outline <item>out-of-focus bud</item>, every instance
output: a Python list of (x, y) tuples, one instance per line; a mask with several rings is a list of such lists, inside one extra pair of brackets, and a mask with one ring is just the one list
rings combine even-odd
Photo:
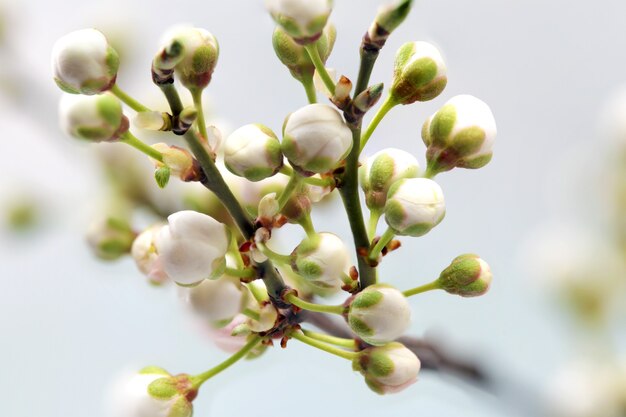
[(274, 175), (279, 171), (283, 164), (283, 156), (281, 152), (281, 146), (278, 139), (271, 129), (261, 124), (248, 124), (236, 130), (226, 138), (224, 149), (224, 162), (226, 167), (234, 174), (255, 182)]
[(232, 319), (241, 312), (242, 308), (247, 292), (239, 278), (227, 276), (223, 276), (216, 280), (205, 280), (196, 286), (192, 287), (179, 287), (179, 292), (182, 302), (189, 306), (193, 312), (202, 318), (214, 322), (219, 322)]
[(188, 375), (183, 375), (172, 376), (163, 369), (155, 367), (147, 367), (127, 379), (118, 387), (119, 393), (113, 406), (115, 415), (121, 417), (191, 417), (193, 413), (193, 408), (191, 401), (197, 394)]
[(115, 82), (119, 65), (118, 53), (111, 47), (103, 34), (96, 29), (82, 29), (70, 33), (60, 38), (53, 47), (52, 54), (52, 65), (55, 81), (60, 88), (67, 93), (92, 95), (98, 94), (111, 88)]
[(456, 167), (475, 169), (485, 166), (492, 159), (492, 150), (497, 132), (495, 119), (488, 105), (482, 101), (470, 95), (460, 95), (452, 98), (445, 105), (426, 121), (422, 129), (422, 138), (427, 147), (428, 170), (433, 174), (450, 170)]
[(369, 36), (371, 42), (378, 44), (382, 47), (388, 37), (397, 27), (401, 25), (408, 15), (411, 9), (412, 0), (396, 0), (392, 2), (381, 6), (379, 9), (374, 21), (370, 27), (367, 36)]
[(209, 84), (219, 56), (219, 47), (216, 38), (205, 29), (186, 26), (178, 26), (165, 33), (162, 51), (166, 51), (175, 58), (160, 60), (155, 59), (153, 63), (153, 69), (158, 68), (160, 64), (165, 70), (173, 68), (178, 78), (183, 85), (190, 90), (201, 90)]
[(281, 147), (283, 152), (293, 167), (309, 173), (324, 173), (334, 170), (352, 149), (352, 134), (339, 112), (330, 106), (322, 104), (311, 104), (297, 110), (286, 118), (283, 130), (283, 139)]
[(456, 257), (448, 267), (442, 271), (438, 279), (438, 285), (448, 293), (455, 294), (465, 297), (471, 297), (483, 295), (488, 291), (492, 280), (492, 273), (488, 264), (478, 256), (473, 254), (466, 254)]
[[(222, 327), (216, 327), (214, 323), (209, 329), (209, 336), (218, 348), (228, 353), (235, 353), (245, 346), (245, 345), (249, 340), (250, 335), (243, 334), (233, 335), (233, 332), (242, 325), (244, 325), (248, 319), (244, 314), (237, 314), (232, 320)], [(246, 357), (246, 359), (253, 359), (258, 357), (266, 351), (268, 345), (258, 344)]]
[(170, 115), (165, 112), (153, 111), (138, 112), (133, 120), (134, 124), (137, 128), (142, 129), (156, 131), (167, 131), (172, 129), (172, 119)]
[(400, 337), (407, 329), (410, 323), (411, 309), (405, 296), (398, 290), (390, 286), (382, 284), (375, 284), (368, 287), (354, 296), (349, 306), (348, 317), (348, 323), (353, 332), (367, 343), (374, 345), (383, 345)]
[(61, 99), (59, 107), (59, 116), (61, 129), (72, 137), (95, 142), (106, 141), (115, 141), (128, 130), (128, 119), (123, 115), (121, 101), (111, 94), (107, 93), (102, 95), (85, 96), (65, 94)]
[(391, 98), (395, 103), (407, 105), (417, 101), (426, 101), (434, 99), (443, 91), (447, 83), (447, 69), (440, 52), (434, 45), (426, 42), (417, 41), (405, 43), (398, 51), (395, 58), (393, 79), (390, 91)]
[(337, 236), (331, 233), (323, 232), (310, 237), (306, 237), (292, 252), (292, 268), (311, 285), (322, 289), (339, 290), (344, 283), (344, 277), (348, 276), (351, 264), (349, 252), (342, 240)]
[(320, 37), (332, 10), (332, 0), (265, 0), (266, 7), (274, 19), (294, 40), (300, 44), (306, 44), (314, 42)]
[(397, 181), (391, 186), (388, 192), (388, 198), (384, 208), (385, 219), (389, 227), (398, 235), (419, 237), (427, 233), (442, 221), (445, 215), (445, 202), (441, 187), (432, 180), (423, 178), (410, 178)]
[(275, 193), (279, 195), (285, 187), (288, 181), (288, 177), (283, 175), (276, 175), (257, 182), (252, 182), (245, 180), (240, 177), (235, 176), (226, 170), (227, 174), (240, 181), (241, 186), (237, 196), (244, 207), (252, 217), (257, 217), (259, 204), (263, 197), (271, 193)]
[(418, 161), (409, 152), (394, 148), (387, 148), (376, 153), (370, 157), (368, 157), (366, 162), (360, 167), (359, 172), (361, 186), (365, 194), (365, 198), (367, 206), (370, 210), (382, 210), (386, 203), (388, 191), (392, 184), (401, 179), (417, 177), (419, 166)]
[(196, 284), (205, 279), (216, 279), (223, 274), (226, 266), (225, 257), (230, 241), (230, 232), (226, 226), (209, 216), (193, 211), (181, 211), (168, 216), (168, 225), (161, 229), (155, 243), (163, 267), (168, 276), (178, 283), (184, 285)]
[(161, 285), (169, 279), (158, 256), (157, 250), (155, 245), (155, 241), (163, 225), (157, 224), (147, 229), (138, 235), (134, 241), (131, 248), (131, 254), (139, 270), (146, 275), (150, 282), (155, 285)]
[(126, 254), (130, 253), (131, 247), (135, 239), (135, 235), (128, 221), (119, 218), (111, 217), (108, 217), (97, 220), (91, 224), (87, 233), (87, 240), (95, 255), (100, 258), (106, 260), (115, 260)]
[(353, 361), (353, 369), (361, 373), (364, 377), (368, 387), (378, 394), (396, 393), (401, 391), (416, 382), (421, 366), (420, 361), (416, 355), (402, 344), (397, 342), (393, 342), (380, 346), (370, 347), (361, 351)]
[(173, 175), (177, 176), (184, 181), (189, 181), (196, 180), (200, 174), (200, 168), (190, 152), (185, 149), (175, 146), (171, 146), (164, 143), (158, 143), (151, 146), (156, 150), (160, 152), (163, 156), (163, 162), (153, 160), (157, 168), (168, 167)]
[[(315, 67), (303, 46), (294, 41), (282, 27), (277, 26), (273, 34), (273, 45), (275, 53), (281, 62), (287, 67), (294, 78), (301, 82), (310, 82), (315, 71)], [(332, 51), (336, 36), (336, 30), (334, 25), (329, 23), (324, 29), (321, 36), (315, 45), (317, 48), (321, 59), (325, 63)]]

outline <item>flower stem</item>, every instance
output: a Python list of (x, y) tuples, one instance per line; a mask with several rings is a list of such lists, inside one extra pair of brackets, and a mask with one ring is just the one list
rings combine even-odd
[(373, 209), (370, 211), (370, 215), (368, 227), (368, 237), (370, 241), (375, 237), (379, 220), (382, 214), (382, 210), (378, 209)]
[(174, 84), (172, 83), (167, 84), (159, 85), (160, 88), (167, 100), (170, 106), (173, 116), (178, 116), (183, 109), (183, 106), (181, 100)]
[(208, 139), (207, 131), (204, 113), (203, 109), (202, 96), (202, 89), (192, 89), (191, 92), (193, 99), (194, 105), (196, 109), (197, 113), (197, 117), (196, 121), (200, 134), (204, 139)]
[(305, 90), (309, 104), (312, 104), (317, 103), (317, 97), (315, 88), (312, 77), (306, 77), (301, 80), (301, 82)]
[(207, 371), (191, 378), (193, 386), (193, 388), (197, 389), (205, 382), (212, 377), (220, 373), (244, 357), (260, 343), (262, 339), (260, 336), (254, 336), (250, 341), (237, 352), (223, 362)]
[(279, 213), (284, 207), (295, 190), (300, 181), (300, 175), (296, 172), (292, 171), (289, 181), (284, 189), (278, 199)]
[(241, 268), (232, 268), (228, 267), (224, 270), (226, 274), (234, 277), (245, 278), (252, 278), (256, 276), (256, 274), (253, 269)]
[(441, 289), (441, 287), (438, 280), (433, 281), (433, 282), (404, 291), (403, 294), (407, 297), (408, 297), (428, 291)]
[[(330, 177), (321, 178), (315, 177), (301, 177), (300, 181), (306, 184), (315, 186), (324, 187), (328, 187), (334, 185), (335, 183), (334, 179)], [(294, 171), (289, 165), (285, 165), (280, 169), (279, 173), (286, 176), (291, 176)]]
[(253, 282), (247, 285), (247, 287), (257, 302), (262, 303), (267, 301), (268, 299), (267, 293), (264, 290), (264, 289), (258, 286)]
[(121, 143), (125, 143), (131, 146), (140, 151), (151, 158), (163, 163), (163, 154), (145, 143), (136, 137), (128, 131), (121, 136), (120, 141)]
[(348, 360), (352, 360), (359, 354), (356, 352), (349, 352), (339, 348), (330, 345), (318, 340), (309, 337), (302, 333), (298, 332), (293, 332), (291, 337), (304, 343), (317, 348), (324, 351)]
[(372, 261), (377, 261), (380, 255), (383, 250), (391, 240), (395, 237), (395, 233), (393, 232), (391, 228), (387, 228), (387, 229), (380, 238), (378, 242), (370, 252), (368, 258)]
[(288, 255), (283, 255), (276, 252), (271, 249), (265, 244), (261, 242), (257, 243), (257, 248), (269, 259), (274, 262), (278, 264), (291, 265), (291, 257)]
[(289, 293), (285, 295), (286, 300), (296, 306), (301, 308), (305, 310), (323, 313), (329, 313), (342, 315), (345, 311), (345, 306), (341, 305), (325, 305), (313, 303), (303, 300), (293, 293)]
[(309, 238), (310, 237), (314, 236), (317, 234), (313, 225), (311, 217), (309, 213), (306, 214), (308, 215), (302, 216), (302, 217), (299, 222), (303, 229)]
[(360, 146), (361, 152), (365, 146), (375, 130), (379, 124), (388, 112), (398, 104), (392, 97), (393, 96), (388, 96), (384, 103), (380, 107), (370, 123), (361, 137)]
[(304, 335), (317, 340), (328, 343), (338, 346), (354, 350), (358, 349), (355, 339), (349, 339), (316, 332), (304, 329), (301, 329)]
[(116, 96), (124, 103), (137, 112), (147, 112), (152, 110), (145, 106), (123, 91), (117, 84), (113, 84), (113, 85), (109, 91)]
[(325, 86), (334, 97), (335, 93), (335, 84), (334, 82), (328, 73), (322, 60), (319, 54), (317, 47), (317, 43), (304, 45), (304, 47), (308, 54)]

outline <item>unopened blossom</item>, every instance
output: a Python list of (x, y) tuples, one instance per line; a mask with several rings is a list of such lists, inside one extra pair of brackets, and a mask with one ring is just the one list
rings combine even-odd
[(224, 162), (226, 167), (234, 174), (245, 178), (251, 181), (259, 181), (277, 173), (283, 165), (283, 157), (280, 143), (278, 139), (271, 129), (261, 124), (248, 124), (236, 130), (228, 136), (224, 144)]
[(402, 344), (397, 342), (392, 342), (381, 346), (376, 346), (367, 348), (361, 351), (353, 361), (353, 369), (361, 373), (364, 377), (369, 388), (380, 395), (399, 392), (416, 382), (421, 365), (420, 361), (416, 355)]
[(419, 168), (418, 162), (414, 156), (407, 152), (396, 148), (388, 148), (378, 152), (367, 158), (366, 162), (359, 169), (360, 184), (365, 194), (365, 200), (369, 209), (380, 210), (384, 207), (387, 197), (388, 191), (392, 184), (401, 179), (408, 178), (413, 178), (417, 176)]
[(388, 193), (388, 198), (384, 208), (386, 222), (395, 234), (418, 237), (427, 233), (442, 221), (445, 215), (445, 203), (443, 193), (440, 186), (432, 180), (423, 178), (401, 179), (393, 184)]
[(346, 246), (340, 238), (334, 234), (325, 232), (306, 237), (295, 249), (292, 254), (292, 268), (311, 285), (322, 289), (339, 290), (343, 284), (343, 278), (348, 275), (351, 265), (350, 255)]
[(449, 266), (441, 272), (440, 276), (437, 281), (440, 287), (449, 293), (459, 295), (465, 297), (472, 297), (482, 295), (488, 291), (493, 277), (489, 266), (486, 262), (476, 255), (472, 254), (466, 254), (456, 257)]
[(428, 101), (438, 96), (444, 89), (447, 83), (447, 69), (440, 52), (434, 45), (421, 41), (407, 42), (397, 51), (394, 66), (394, 74), (390, 92), (393, 102), (400, 104), (410, 104), (416, 101)]
[(332, 171), (348, 154), (352, 147), (352, 134), (339, 112), (331, 106), (323, 104), (310, 104), (295, 111), (286, 118), (283, 130), (282, 150), (292, 166), (306, 172), (315, 173), (324, 173)]
[(117, 259), (130, 252), (132, 244), (135, 239), (135, 234), (127, 221), (119, 218), (111, 217), (106, 217), (94, 221), (90, 226), (87, 233), (87, 242), (92, 249), (95, 255), (102, 259), (109, 260)]
[(316, 41), (321, 35), (332, 9), (332, 0), (265, 0), (266, 7), (276, 22), (297, 42), (301, 44), (307, 44)]
[(106, 38), (100, 31), (91, 28), (74, 31), (58, 39), (53, 47), (52, 54), (52, 67), (55, 81), (60, 88), (67, 93), (92, 95), (98, 94), (111, 88), (115, 82), (119, 65), (119, 58), (117, 53), (109, 44)]
[(348, 324), (354, 333), (369, 344), (376, 345), (383, 345), (396, 339), (404, 334), (410, 324), (411, 310), (406, 297), (398, 290), (388, 285), (382, 284), (369, 285), (362, 291), (355, 295), (349, 306), (348, 317)]
[(155, 243), (159, 258), (167, 275), (179, 284), (188, 285), (195, 284), (205, 279), (215, 279), (222, 275), (226, 266), (225, 257), (230, 241), (230, 232), (226, 226), (207, 215), (189, 210), (174, 213), (168, 217), (168, 224), (161, 229)]
[(489, 106), (479, 99), (470, 95), (460, 95), (452, 98), (440, 109), (426, 121), (422, 129), (422, 137), (427, 149), (428, 168), (435, 173), (449, 170), (455, 167), (475, 169), (482, 167), (491, 160), (493, 147), (497, 133), (496, 122)]
[(118, 98), (108, 92), (104, 94), (89, 96), (80, 95), (64, 94), (60, 101), (59, 108), (59, 120), (62, 130), (67, 134), (75, 138), (96, 142), (105, 141), (115, 141), (128, 130), (128, 121), (123, 114), (121, 103)]
[(136, 237), (131, 248), (131, 254), (139, 270), (144, 274), (152, 284), (158, 285), (166, 282), (169, 278), (158, 255), (157, 250), (155, 245), (155, 241), (163, 225), (157, 224), (145, 230)]

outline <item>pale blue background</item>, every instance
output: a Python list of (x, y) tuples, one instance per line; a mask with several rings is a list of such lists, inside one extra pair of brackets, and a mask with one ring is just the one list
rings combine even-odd
[[(6, 98), (0, 108), (0, 192), (30, 186), (42, 193), (50, 220), (45, 229), (26, 239), (2, 235), (0, 243), (0, 415), (8, 417), (100, 417), (104, 388), (119, 369), (156, 363), (173, 372), (198, 372), (226, 357), (190, 327), (172, 291), (149, 288), (129, 260), (110, 265), (94, 261), (83, 242), (83, 231), (98, 204), (98, 176), (89, 151), (57, 133), (56, 98), (59, 94), (51, 80), (48, 57), (54, 40), (68, 31), (94, 25), (107, 30), (112, 19), (128, 29), (131, 55), (120, 73), (118, 82), (132, 93), (143, 94), (150, 89), (149, 64), (162, 32), (174, 23), (191, 22), (216, 34), (221, 46), (220, 61), (209, 90), (218, 115), (234, 125), (261, 121), (278, 130), (286, 114), (304, 104), (305, 95), (274, 56), (270, 40), (273, 24), (258, 0), (210, 1), (134, 1), (32, 0), (8, 3), (14, 16), (10, 24), (19, 57), (2, 70), (5, 77), (12, 64), (32, 80), (21, 107)], [(437, 293), (414, 298), (414, 334), (437, 334), (461, 351), (479, 356), (498, 376), (507, 375), (500, 385), (508, 398), (522, 399), (508, 378), (539, 391), (555, 367), (572, 351), (565, 326), (519, 267), (518, 250), (529, 232), (547, 220), (573, 210), (552, 197), (571, 182), (552, 167), (574, 146), (588, 146), (588, 163), (593, 165), (597, 113), (611, 90), (626, 80), (626, 39), (623, 22), (626, 7), (622, 1), (515, 0), (419, 0), (407, 22), (389, 40), (371, 80), (389, 82), (394, 51), (406, 40), (429, 40), (441, 47), (449, 67), (449, 87), (432, 103), (395, 109), (382, 123), (367, 152), (394, 145), (418, 154), (423, 164), (423, 146), (418, 136), (423, 119), (454, 94), (471, 93), (491, 104), (500, 132), (493, 162), (480, 171), (456, 171), (438, 178), (446, 194), (448, 212), (445, 222), (421, 240), (407, 240), (383, 268), (382, 276), (402, 288), (434, 277), (456, 255), (469, 251), (478, 253), (490, 262), (496, 278), (492, 290), (485, 298), (468, 300)], [(287, 352), (276, 348), (257, 361), (240, 365), (206, 385), (196, 404), (196, 416), (240, 417), (247, 414), (265, 417), (293, 412), (302, 417), (325, 415), (400, 416), (513, 416), (511, 409), (477, 391), (424, 372), (419, 383), (399, 395), (381, 398), (371, 394), (347, 363), (293, 342)], [(332, 19), (338, 26), (337, 44), (328, 65), (356, 79), (357, 46), (380, 1), (337, 1)], [(318, 228), (348, 232), (344, 215), (319, 216)]]

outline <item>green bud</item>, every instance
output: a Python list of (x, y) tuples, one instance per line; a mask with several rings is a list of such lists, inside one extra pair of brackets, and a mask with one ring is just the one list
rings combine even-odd
[(283, 165), (283, 157), (279, 140), (273, 132), (266, 126), (259, 124), (248, 124), (234, 131), (226, 140), (224, 146), (224, 162), (227, 169), (236, 175), (243, 177), (253, 182), (262, 180), (276, 174)]
[(109, 93), (98, 95), (86, 96), (66, 94), (62, 97), (59, 107), (59, 115), (61, 128), (70, 136), (77, 138), (95, 142), (116, 140), (128, 130), (128, 119), (123, 115), (121, 103), (118, 98)]
[(397, 342), (392, 342), (381, 346), (370, 347), (361, 351), (353, 361), (353, 369), (361, 373), (364, 377), (369, 388), (381, 395), (400, 392), (415, 382), (422, 365), (416, 355), (402, 344)]
[(403, 23), (411, 10), (412, 0), (395, 0), (397, 1), (381, 6), (375, 19), (374, 23), (370, 29), (369, 34), (372, 39), (376, 38), (377, 34), (382, 32), (387, 34), (387, 36)]
[(442, 271), (437, 281), (440, 287), (449, 293), (459, 295), (465, 297), (472, 297), (482, 295), (488, 291), (492, 280), (492, 274), (489, 265), (475, 254), (466, 254), (456, 257), (447, 268)]

